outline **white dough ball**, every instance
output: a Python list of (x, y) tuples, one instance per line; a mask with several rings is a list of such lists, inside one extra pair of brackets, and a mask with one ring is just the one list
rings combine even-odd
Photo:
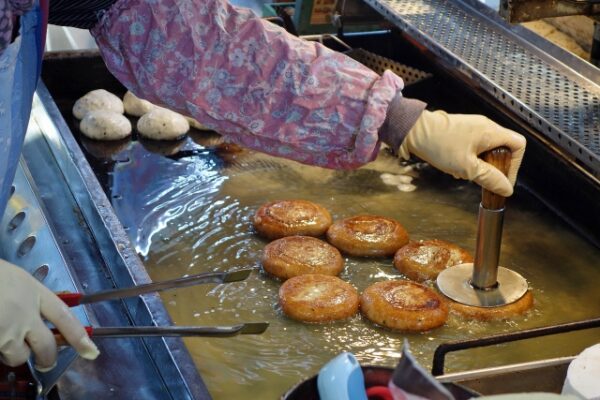
[(189, 124), (185, 117), (177, 113), (157, 106), (148, 113), (143, 115), (137, 122), (137, 129), (140, 134), (147, 138), (155, 140), (172, 140), (180, 138), (189, 130)]
[(83, 119), (88, 112), (98, 110), (112, 111), (123, 115), (124, 109), (123, 103), (119, 97), (103, 89), (98, 89), (87, 93), (87, 94), (77, 100), (74, 105), (72, 111), (74, 116), (79, 119)]
[(203, 130), (208, 131), (212, 129), (210, 129), (199, 122), (195, 119), (190, 117), (185, 117), (191, 127), (194, 128), (198, 130)]
[(126, 113), (133, 116), (140, 117), (145, 114), (149, 112), (157, 106), (148, 101), (139, 98), (129, 91), (127, 91), (123, 98), (124, 109)]
[(117, 140), (125, 138), (131, 134), (132, 128), (130, 121), (123, 115), (117, 112), (102, 110), (98, 110), (87, 113), (80, 123), (80, 129), (83, 134), (89, 138), (99, 140)]
[(388, 173), (384, 173), (380, 175), (380, 177), (385, 185), (391, 185), (395, 186), (401, 184), (409, 184), (412, 182), (413, 178), (412, 176), (404, 175), (396, 175)]
[(417, 187), (415, 185), (408, 183), (399, 183), (401, 184), (397, 185), (398, 190), (404, 192), (411, 192), (415, 190), (416, 190)]

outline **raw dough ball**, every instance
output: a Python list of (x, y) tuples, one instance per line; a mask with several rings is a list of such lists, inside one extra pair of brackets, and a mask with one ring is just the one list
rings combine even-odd
[(411, 192), (415, 190), (416, 190), (417, 187), (414, 185), (409, 183), (405, 184), (406, 183), (402, 183), (398, 185), (397, 186), (398, 190), (402, 192)]
[(98, 89), (87, 93), (87, 94), (77, 100), (73, 107), (73, 115), (79, 119), (83, 119), (88, 112), (98, 110), (112, 111), (123, 115), (124, 109), (123, 103), (119, 97), (103, 89)]
[(117, 140), (125, 138), (131, 134), (132, 128), (130, 121), (123, 115), (117, 112), (102, 110), (96, 110), (87, 113), (80, 123), (80, 129), (83, 134), (89, 138), (99, 140)]
[(389, 185), (396, 186), (402, 184), (411, 184), (413, 177), (408, 175), (396, 175), (389, 173), (381, 173), (380, 177), (384, 184)]
[(140, 134), (147, 138), (155, 140), (173, 140), (182, 137), (189, 129), (189, 125), (184, 116), (169, 110), (157, 106), (148, 113), (143, 115), (137, 122), (137, 129)]
[(149, 112), (157, 106), (148, 101), (139, 98), (129, 91), (127, 91), (123, 98), (124, 109), (126, 113), (133, 116), (140, 117), (145, 114)]

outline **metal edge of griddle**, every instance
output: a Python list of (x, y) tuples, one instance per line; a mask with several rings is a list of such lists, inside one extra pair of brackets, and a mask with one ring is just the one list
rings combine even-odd
[(484, 396), (500, 394), (532, 392), (541, 392), (560, 393), (564, 383), (569, 365), (576, 357), (563, 357), (513, 364), (485, 368), (436, 376), (437, 381), (447, 384), (456, 384), (474, 391)]
[[(434, 24), (428, 24), (420, 29), (413, 19), (419, 13), (401, 12), (393, 7), (399, 5), (414, 10), (420, 7), (427, 10), (428, 15), (439, 13), (444, 21), (448, 21), (448, 27), (453, 22), (452, 17), (445, 11), (449, 9), (462, 18), (455, 24), (463, 29), (474, 29), (480, 26), (488, 28), (495, 33), (494, 38), (500, 38), (523, 54), (533, 57), (549, 70), (557, 72), (556, 78), (568, 80), (592, 97), (595, 103), (589, 107), (598, 107), (600, 96), (600, 86), (597, 79), (600, 74), (594, 66), (585, 62), (576, 60), (565, 52), (558, 50), (552, 45), (541, 39), (535, 44), (531, 42), (533, 36), (529, 34), (522, 36), (524, 28), (511, 26), (493, 13), (489, 7), (470, 0), (415, 0), (365, 0), (404, 33), (437, 57), (438, 62), (442, 68), (453, 71), (464, 80), (486, 92), (525, 121), (534, 129), (540, 132), (559, 146), (574, 159), (596, 176), (600, 176), (600, 148), (589, 149), (570, 133), (548, 120), (536, 109), (534, 104), (529, 104), (510, 93), (483, 72), (478, 70), (459, 54), (454, 53), (442, 45), (433, 34), (434, 30), (440, 28)], [(590, 135), (598, 135), (598, 120), (591, 117), (599, 113), (591, 109), (577, 125), (578, 129), (590, 131)], [(494, 68), (505, 68), (498, 73), (504, 73), (507, 66), (503, 63), (497, 63)], [(447, 36), (454, 32), (446, 31)], [(469, 24), (477, 26), (472, 28)]]
[[(48, 221), (41, 202), (39, 192), (23, 157), (21, 156), (12, 185), (13, 190), (8, 202), (4, 215), (0, 216), (0, 254), (3, 259), (21, 267), (53, 291), (77, 291), (76, 283), (68, 267), (64, 256)], [(59, 376), (71, 365), (75, 358), (70, 349), (60, 349), (55, 368), (51, 371), (44, 373), (31, 369), (32, 376), (36, 381), (38, 394), (37, 398), (43, 398), (53, 387), (56, 382), (54, 377)], [(94, 322), (93, 316), (88, 315), (82, 307), (72, 310), (82, 324), (86, 325)], [(28, 129), (28, 133), (35, 129), (30, 122)], [(45, 267), (45, 273), (37, 274)]]
[(562, 357), (512, 364), (478, 369), (461, 372), (449, 373), (442, 375), (436, 376), (436, 380), (437, 380), (443, 383), (460, 383), (469, 380), (491, 378), (500, 375), (516, 373), (520, 373), (524, 371), (534, 370), (548, 367), (561, 366), (568, 364), (576, 358), (576, 356), (571, 356), (567, 357)]
[[(133, 248), (109, 201), (45, 85), (40, 81), (37, 87), (32, 114), (38, 123), (43, 126), (45, 139), (78, 205), (81, 216), (92, 233), (97, 244), (98, 249), (108, 268), (115, 287), (123, 287), (151, 282), (146, 270)], [(186, 347), (180, 338), (143, 338), (146, 350), (155, 363), (155, 367), (173, 397), (177, 399), (191, 398), (198, 399), (211, 399), (208, 391), (194, 364)], [(134, 324), (143, 325), (151, 323), (158, 325), (171, 325), (172, 322), (158, 295), (145, 295), (138, 298), (124, 300), (123, 303)], [(43, 111), (35, 107), (36, 103), (42, 107)]]
[[(113, 287), (114, 283), (105, 261), (99, 251), (93, 235), (86, 223), (45, 138), (44, 131), (36, 119), (32, 117), (25, 140), (22, 155), (30, 174), (39, 202), (38, 208), (43, 215), (65, 262), (63, 265), (75, 286), (65, 287), (67, 279), (62, 279), (51, 286), (52, 282), (47, 282), (52, 289), (83, 292), (100, 290)], [(67, 368), (56, 368), (44, 375), (37, 374), (47, 390), (49, 380), (57, 384), (60, 399), (95, 398), (111, 391), (120, 397), (127, 398), (135, 397), (142, 389), (145, 398), (164, 398), (169, 390), (146, 346), (141, 340), (122, 339), (111, 343), (103, 341), (96, 342), (102, 356), (94, 362), (77, 359)], [(113, 301), (73, 308), (76, 312), (87, 311), (93, 326), (129, 326), (133, 324), (131, 315), (122, 301)], [(34, 116), (44, 112), (43, 106), (36, 101), (32, 112)], [(128, 373), (127, 385), (123, 384), (119, 377), (123, 373)], [(146, 320), (137, 322), (144, 325), (152, 323), (150, 315)], [(136, 298), (135, 302), (144, 304), (141, 299)], [(167, 369), (171, 368), (170, 364), (164, 363)], [(137, 313), (141, 316), (149, 313)], [(174, 398), (188, 397), (181, 395)]]

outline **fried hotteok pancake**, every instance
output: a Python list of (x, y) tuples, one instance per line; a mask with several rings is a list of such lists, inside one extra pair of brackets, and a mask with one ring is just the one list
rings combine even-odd
[(290, 278), (281, 285), (279, 292), (280, 303), (285, 314), (292, 319), (305, 322), (327, 322), (346, 319), (356, 314), (359, 306), (359, 295), (355, 288), (348, 283), (334, 276), (315, 274), (308, 274)]
[(417, 241), (413, 241), (399, 249), (395, 254), (393, 263), (397, 270), (404, 274), (410, 279), (421, 282), (427, 280), (437, 279), (436, 278), (440, 272), (449, 267), (459, 264), (473, 262), (473, 257), (467, 251), (456, 245), (442, 240), (434, 239), (433, 240)]
[(514, 302), (502, 306), (492, 307), (479, 307), (467, 305), (449, 300), (447, 301), (451, 312), (459, 315), (465, 318), (484, 321), (508, 319), (523, 314), (533, 307), (534, 301), (533, 295), (531, 291), (527, 291), (524, 296)]
[(307, 236), (290, 236), (275, 240), (266, 246), (263, 253), (262, 262), (265, 271), (282, 279), (288, 279), (295, 276), (309, 274), (337, 275), (344, 269), (344, 261), (340, 253), (336, 248), (325, 242), (316, 238)]
[(407, 232), (400, 223), (392, 219), (380, 216), (366, 215), (361, 215), (334, 222), (327, 231), (327, 238), (329, 242), (343, 252), (353, 256), (374, 257), (380, 257), (391, 256), (401, 247), (407, 244), (409, 240)]
[(444, 301), (437, 293), (425, 286), (417, 283), (405, 280), (392, 280), (379, 282), (368, 287), (361, 296), (361, 313), (368, 319), (377, 324), (394, 330), (418, 332), (425, 331), (441, 326), (447, 321), (448, 309)]
[(330, 213), (323, 207), (315, 203), (303, 200), (283, 200), (265, 204), (258, 209), (254, 217), (254, 226), (258, 233), (270, 239), (275, 239), (288, 236), (300, 235), (309, 236), (320, 236), (324, 234), (332, 223), (332, 219)]

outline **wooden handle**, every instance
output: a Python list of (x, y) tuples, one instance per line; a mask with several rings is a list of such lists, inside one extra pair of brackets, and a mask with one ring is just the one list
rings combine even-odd
[[(507, 176), (510, 165), (512, 154), (509, 148), (505, 147), (498, 147), (482, 154), (481, 158), (501, 171), (505, 175)], [(481, 204), (487, 209), (498, 210), (504, 208), (506, 198), (502, 196), (485, 189), (482, 189), (482, 199)]]

